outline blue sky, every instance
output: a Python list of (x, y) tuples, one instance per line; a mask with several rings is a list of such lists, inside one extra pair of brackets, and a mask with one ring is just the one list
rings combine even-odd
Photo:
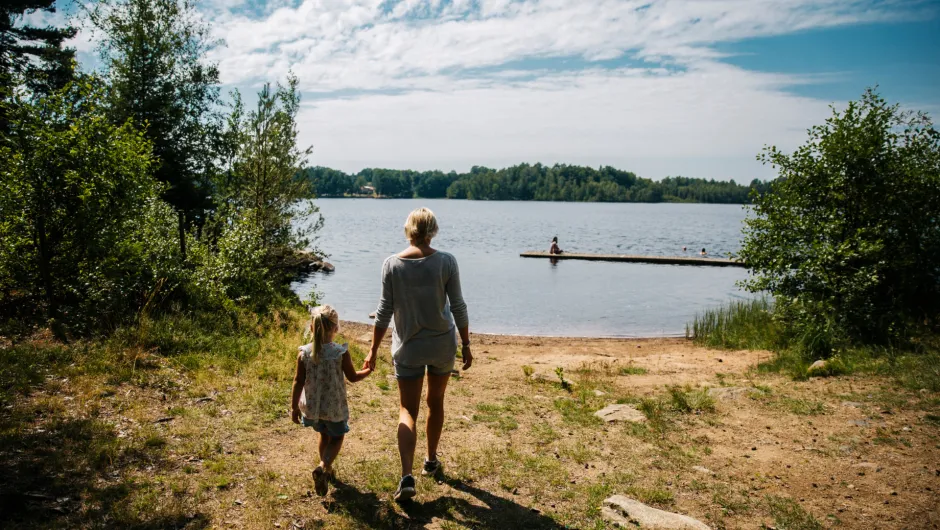
[[(522, 162), (612, 165), (654, 178), (675, 175), (744, 180), (773, 177), (773, 171), (754, 160), (761, 147), (771, 144), (790, 150), (804, 141), (806, 129), (828, 116), (830, 103), (839, 107), (876, 83), (889, 100), (937, 114), (940, 109), (940, 1), (917, 0), (204, 0), (198, 7), (224, 45), (213, 51), (211, 59), (218, 62), (226, 87), (253, 93), (263, 82), (283, 79), (289, 69), (299, 76), (305, 99), (300, 118), (301, 141), (315, 146), (311, 163), (352, 171), (375, 166), (420, 169), (465, 170), (477, 164), (499, 167)], [(88, 56), (95, 37), (84, 31), (75, 44)]]

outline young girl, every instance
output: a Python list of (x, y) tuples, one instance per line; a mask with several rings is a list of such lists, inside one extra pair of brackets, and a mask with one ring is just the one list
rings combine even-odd
[(292, 393), (292, 404), (291, 417), (293, 422), (312, 428), (320, 434), (319, 447), (320, 462), (313, 472), (316, 493), (321, 496), (326, 494), (329, 480), (334, 475), (332, 465), (341, 448), (345, 434), (349, 431), (348, 420), (349, 416), (344, 375), (351, 383), (361, 380), (371, 373), (371, 367), (356, 371), (352, 363), (347, 344), (336, 344), (333, 340), (339, 328), (337, 311), (328, 305), (313, 308), (309, 330), (313, 337), (313, 342), (300, 347)]

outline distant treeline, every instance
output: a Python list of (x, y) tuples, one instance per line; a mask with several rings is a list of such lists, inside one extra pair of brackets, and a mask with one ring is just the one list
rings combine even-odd
[(320, 197), (377, 196), (392, 198), (440, 198), (482, 200), (531, 200), (554, 201), (634, 202), (658, 202), (749, 203), (752, 189), (762, 194), (768, 184), (756, 179), (747, 186), (734, 182), (682, 177), (668, 177), (660, 181), (637, 177), (634, 173), (607, 166), (597, 169), (590, 167), (563, 165), (522, 164), (498, 170), (475, 165), (468, 173), (367, 168), (354, 175), (324, 167), (311, 167), (302, 172), (299, 177), (310, 185), (311, 191)]

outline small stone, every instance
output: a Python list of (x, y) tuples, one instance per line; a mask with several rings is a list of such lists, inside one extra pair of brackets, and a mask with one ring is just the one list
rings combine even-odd
[(600, 397), (606, 395), (607, 395), (607, 393), (601, 390), (597, 389), (595, 390), (594, 391), (594, 395)]
[(705, 474), (712, 475), (714, 474), (714, 472), (707, 468), (702, 466), (693, 466), (692, 469), (697, 472)]
[(595, 412), (595, 416), (607, 422), (621, 421), (642, 422), (647, 422), (646, 416), (632, 405), (624, 404), (613, 404)]
[(849, 401), (845, 401), (840, 404), (844, 407), (853, 408), (860, 408), (864, 405), (862, 403)]

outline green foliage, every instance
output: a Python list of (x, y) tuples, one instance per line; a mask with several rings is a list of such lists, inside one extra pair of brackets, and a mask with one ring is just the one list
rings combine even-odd
[(840, 113), (836, 109), (826, 123), (810, 129), (808, 142), (790, 155), (769, 146), (759, 158), (780, 170), (768, 193), (754, 197), (754, 214), (747, 219), (741, 256), (754, 274), (744, 285), (753, 292), (766, 291), (775, 297), (777, 315), (784, 323), (791, 340), (813, 357), (829, 356), (836, 347), (848, 343), (905, 345), (919, 331), (936, 330), (940, 315), (940, 164), (940, 137), (926, 114), (903, 112), (870, 90)]
[(752, 190), (761, 194), (767, 185), (755, 179), (749, 186), (738, 185), (733, 181), (728, 182), (680, 177), (670, 177), (658, 182), (637, 177), (635, 174), (610, 167), (596, 168), (562, 165), (550, 166), (521, 164), (499, 170), (475, 166), (467, 173), (432, 171), (419, 172), (407, 170), (365, 169), (353, 176), (325, 167), (308, 168), (297, 177), (306, 182), (317, 195), (337, 197), (361, 195), (361, 187), (370, 182), (379, 196), (398, 198), (414, 197), (489, 200), (538, 200), (561, 201), (636, 202), (682, 202), (747, 203)]
[(11, 109), (10, 131), (0, 150), (0, 312), (27, 318), (40, 314), (81, 324), (92, 315), (106, 322), (130, 310), (131, 300), (140, 303), (153, 286), (154, 273), (136, 236), (147, 229), (147, 217), (161, 188), (151, 177), (152, 161), (149, 142), (128, 123), (114, 125), (108, 120), (101, 90), (93, 87), (97, 80), (86, 79), (51, 95), (30, 99), (17, 99)]
[(686, 338), (694, 340), (695, 344), (714, 348), (731, 349), (774, 349), (781, 345), (782, 338), (779, 323), (773, 319), (773, 305), (770, 299), (764, 297), (756, 299), (741, 301), (733, 301), (716, 309), (708, 309), (695, 316), (694, 321), (686, 326)]
[(215, 111), (219, 93), (219, 73), (216, 65), (205, 61), (205, 55), (216, 45), (191, 0), (119, 0), (101, 4), (89, 13), (91, 21), (105, 36), (100, 42), (101, 59), (107, 70), (112, 120), (119, 123), (131, 119), (153, 143), (153, 151), (160, 164), (155, 167), (155, 177), (165, 184), (164, 197), (174, 208), (186, 211), (191, 219), (202, 216), (203, 210), (210, 208), (211, 181), (218, 130), (218, 118)]
[(315, 222), (293, 222), (315, 216), (319, 209), (311, 202), (301, 203), (302, 199), (310, 198), (309, 187), (295, 178), (305, 164), (312, 148), (299, 149), (297, 145), (297, 116), (300, 100), (297, 77), (290, 75), (286, 87), (279, 84), (273, 92), (268, 84), (259, 92), (256, 110), (245, 114), (240, 96), (237, 92), (233, 94), (234, 101), (224, 134), (226, 161), (225, 166), (216, 180), (220, 208), (215, 220), (216, 225), (228, 226), (233, 223), (232, 216), (245, 218), (257, 231), (261, 248), (272, 253), (287, 248), (306, 248), (310, 243), (310, 238), (322, 225), (322, 218), (316, 215)]

